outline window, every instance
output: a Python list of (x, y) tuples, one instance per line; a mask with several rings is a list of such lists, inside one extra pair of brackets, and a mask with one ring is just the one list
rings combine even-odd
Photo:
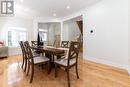
[(19, 45), (19, 41), (26, 41), (27, 39), (27, 32), (25, 28), (9, 28), (8, 33), (8, 46), (13, 47), (18, 47)]
[(47, 42), (47, 30), (45, 29), (39, 29), (39, 33), (42, 41)]

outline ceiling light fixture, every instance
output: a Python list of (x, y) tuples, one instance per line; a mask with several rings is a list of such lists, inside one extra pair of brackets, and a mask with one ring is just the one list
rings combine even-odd
[(25, 0), (20, 0), (20, 2), (23, 2)]
[(70, 9), (70, 8), (69, 4), (67, 7), (66, 5), (66, 9)]
[(53, 16), (57, 16), (55, 12), (53, 15)]

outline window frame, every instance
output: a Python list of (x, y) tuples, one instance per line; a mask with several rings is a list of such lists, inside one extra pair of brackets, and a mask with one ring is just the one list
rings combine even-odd
[(43, 41), (47, 43), (48, 41), (48, 30), (47, 29), (43, 29), (39, 28), (38, 31), (39, 32), (46, 33), (47, 34), (47, 38), (46, 41)]
[[(18, 46), (9, 46), (8, 35), (9, 30), (10, 31), (14, 31), (18, 33), (22, 32), (26, 32), (26, 40), (28, 40), (28, 32), (27, 28), (19, 27), (8, 27), (7, 33), (6, 37), (7, 35), (6, 40), (7, 43), (5, 44), (10, 48), (17, 48), (18, 47), (19, 48), (20, 47), (18, 43)], [(18, 38), (19, 40), (19, 36), (18, 34)]]

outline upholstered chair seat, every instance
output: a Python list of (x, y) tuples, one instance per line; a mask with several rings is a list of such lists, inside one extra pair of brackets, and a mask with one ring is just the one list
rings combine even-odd
[[(67, 66), (68, 60), (69, 59), (64, 59), (66, 58), (62, 59), (59, 59), (55, 61), (55, 63), (65, 66)], [(76, 63), (76, 59), (70, 59), (69, 64), (70, 66)]]
[(36, 56), (38, 57), (34, 57), (34, 64), (45, 63), (43, 62), (48, 62), (50, 60), (46, 57), (42, 56)]

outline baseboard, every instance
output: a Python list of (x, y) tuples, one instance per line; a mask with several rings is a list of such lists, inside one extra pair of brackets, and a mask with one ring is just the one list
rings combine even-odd
[(128, 70), (128, 67), (130, 66), (126, 65), (120, 64), (112, 62), (107, 60), (95, 58), (86, 58), (86, 60), (93, 61), (94, 62), (103, 64), (115, 67), (122, 69), (124, 69), (128, 71), (128, 72), (130, 76), (130, 70)]

